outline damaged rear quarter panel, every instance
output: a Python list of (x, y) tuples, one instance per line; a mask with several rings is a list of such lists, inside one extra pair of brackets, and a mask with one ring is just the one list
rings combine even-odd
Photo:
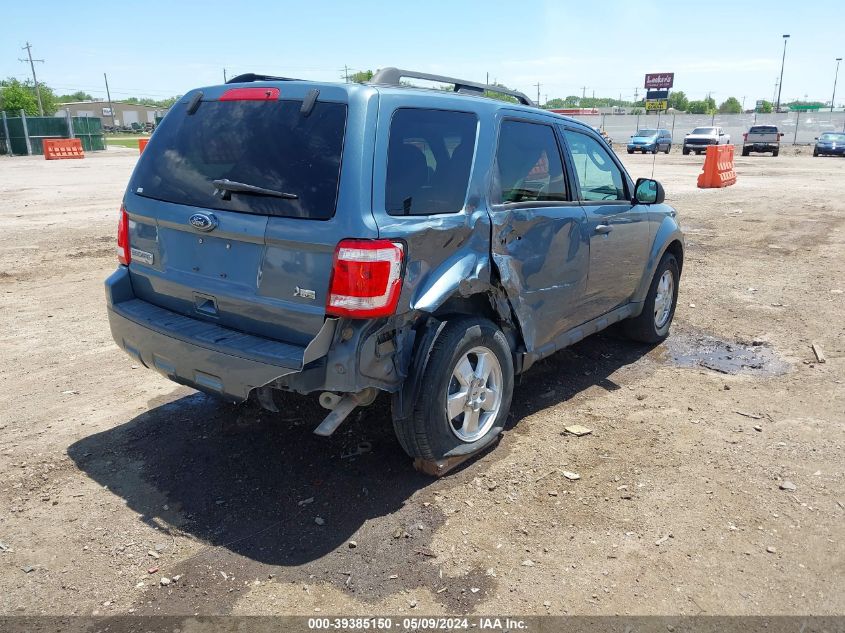
[(406, 246), (405, 272), (397, 313), (433, 313), (450, 298), (488, 292), (491, 288), (490, 239), (490, 220), (482, 201), (491, 160), (490, 151), (492, 136), (489, 111), (496, 104), (470, 103), (465, 98), (455, 97), (454, 110), (474, 113), (478, 120), (475, 154), (464, 208), (453, 213), (399, 216), (387, 214), (385, 200), (387, 155), (392, 114), (403, 107), (443, 109), (442, 94), (427, 104), (428, 95), (410, 92), (406, 94), (382, 95), (374, 160), (373, 187), (373, 214), (378, 225), (380, 238), (401, 240)]

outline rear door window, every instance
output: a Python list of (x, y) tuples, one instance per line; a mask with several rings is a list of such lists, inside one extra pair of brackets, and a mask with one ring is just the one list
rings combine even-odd
[(391, 215), (422, 215), (460, 212), (464, 207), (476, 142), (477, 120), (475, 114), (465, 112), (409, 108), (401, 108), (394, 113), (390, 126), (385, 196), (387, 212)]
[(494, 204), (529, 202), (568, 201), (560, 151), (554, 129), (549, 125), (524, 121), (504, 120), (501, 125), (497, 150), (495, 178), (492, 200)]
[[(193, 114), (187, 114), (185, 104), (178, 104), (159, 126), (141, 157), (132, 178), (130, 190), (139, 195), (174, 203), (221, 210), (275, 216), (323, 220), (333, 217), (336, 207), (347, 112), (345, 104), (318, 101), (309, 116), (301, 114), (302, 101), (203, 101)], [(292, 195), (285, 197), (218, 190), (213, 181), (223, 179)]]

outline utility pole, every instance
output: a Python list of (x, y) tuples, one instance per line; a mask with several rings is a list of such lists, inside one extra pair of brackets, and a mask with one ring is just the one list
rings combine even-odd
[(108, 82), (106, 73), (104, 73), (105, 87), (106, 87), (107, 97), (109, 105), (109, 109), (111, 114), (112, 124), (112, 128), (116, 128), (114, 110), (110, 95)]
[(343, 68), (345, 81), (347, 83), (349, 83), (349, 67), (346, 65), (344, 65), (344, 70)]
[(226, 69), (224, 66), (223, 71), (224, 84), (227, 83), (227, 76)]
[(582, 88), (582, 99), (586, 98), (585, 97), (586, 90), (586, 86), (585, 86), (583, 87)]
[(31, 44), (27, 41), (25, 46), (20, 50), (26, 50), (28, 54), (28, 60), (19, 58), (19, 61), (24, 62), (28, 61), (30, 65), (37, 98), (40, 116), (44, 116), (39, 84), (38, 83), (34, 66), (34, 62), (44, 63), (46, 61), (42, 59), (32, 59)]
[(839, 64), (842, 60), (841, 56), (840, 58), (836, 58), (836, 69), (834, 82), (833, 89), (833, 95), (832, 95), (830, 111), (833, 112), (835, 104), (835, 98), (836, 90), (838, 75)]
[(787, 41), (790, 36), (788, 33), (783, 35), (784, 46), (782, 60), (782, 64), (779, 83), (778, 90), (777, 100), (777, 104), (775, 110), (776, 113), (780, 111), (781, 94), (782, 88), (782, 83), (785, 61), (785, 56)]
[(638, 87), (635, 87), (634, 94), (634, 103), (638, 102)]
[(540, 90), (541, 84), (538, 82), (539, 83), (535, 84), (537, 89), (537, 104), (539, 107), (540, 103)]

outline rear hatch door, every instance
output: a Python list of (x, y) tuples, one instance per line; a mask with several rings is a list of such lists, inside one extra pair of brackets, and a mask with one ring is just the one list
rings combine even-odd
[(174, 106), (154, 134), (141, 157), (132, 178), (124, 202), (130, 221), (130, 243), (133, 254), (129, 272), (136, 297), (174, 312), (245, 332), (305, 346), (322, 327), (335, 247), (339, 231), (337, 215), (348, 106), (347, 92), (340, 86), (322, 86), (312, 108), (307, 105), (315, 86), (298, 82), (271, 84), (263, 83), (216, 87), (191, 94)]

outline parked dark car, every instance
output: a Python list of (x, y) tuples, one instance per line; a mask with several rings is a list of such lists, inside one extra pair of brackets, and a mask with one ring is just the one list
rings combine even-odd
[(837, 155), (841, 156), (845, 155), (845, 132), (841, 133), (833, 132), (827, 132), (816, 138), (815, 148), (814, 146), (813, 156)]
[[(329, 436), (354, 408), (372, 403), (379, 391), (390, 393), (395, 431), (402, 447), (426, 473), (438, 474), (493, 442), (505, 426), (517, 375), (556, 351), (617, 322), (632, 339), (655, 344), (667, 338), (674, 313), (684, 255), (683, 235), (658, 181), (632, 178), (596, 131), (581, 122), (542, 110), (522, 93), (506, 91), (519, 105), (482, 96), (503, 88), (387, 67), (368, 84), (336, 84), (251, 75), (189, 92), (170, 110), (141, 154), (123, 199), (118, 228), (118, 268), (105, 282), (112, 337), (136, 361), (176, 382), (238, 402), (253, 397), (268, 410), (277, 410), (279, 392), (314, 393), (330, 412), (314, 432)], [(455, 92), (419, 89), (402, 85), (409, 77), (453, 84)]]

